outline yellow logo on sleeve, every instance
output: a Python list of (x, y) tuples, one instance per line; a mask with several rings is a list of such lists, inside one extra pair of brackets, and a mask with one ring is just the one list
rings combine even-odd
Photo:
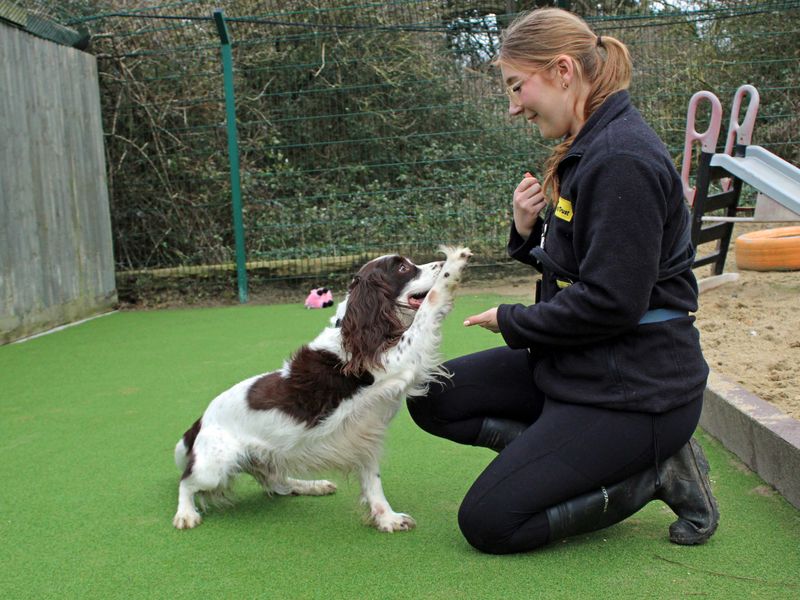
[(555, 209), (555, 216), (570, 223), (573, 215), (573, 210), (572, 203), (568, 200), (560, 196)]

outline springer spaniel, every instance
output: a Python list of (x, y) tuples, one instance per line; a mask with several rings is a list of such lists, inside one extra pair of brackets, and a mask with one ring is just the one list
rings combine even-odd
[(228, 500), (232, 477), (241, 472), (251, 474), (270, 495), (326, 495), (336, 492), (336, 484), (323, 480), (300, 480), (290, 476), (324, 469), (359, 470), (363, 504), (369, 505), (371, 525), (384, 532), (410, 530), (416, 523), (408, 514), (394, 512), (385, 497), (378, 469), (385, 430), (406, 396), (424, 394), (429, 383), (446, 374), (438, 358), (442, 321), (452, 308), (454, 291), (471, 254), (468, 248), (442, 248), (447, 260), (418, 266), (398, 254), (374, 259), (360, 269), (331, 322), (312, 342), (300, 348), (282, 369), (246, 379), (216, 397), (175, 446), (175, 463), (183, 472), (179, 488), (178, 508), (172, 524), (179, 529), (193, 528), (202, 522), (193, 500), (196, 493), (202, 502)]

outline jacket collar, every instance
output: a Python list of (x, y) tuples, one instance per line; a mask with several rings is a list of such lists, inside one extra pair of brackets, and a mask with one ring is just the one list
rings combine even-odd
[(586, 148), (599, 136), (604, 128), (621, 113), (631, 106), (628, 90), (621, 90), (610, 95), (595, 111), (584, 124), (562, 161), (572, 156), (581, 156)]

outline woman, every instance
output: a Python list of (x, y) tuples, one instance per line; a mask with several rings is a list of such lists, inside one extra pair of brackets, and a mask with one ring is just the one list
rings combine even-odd
[(424, 397), (409, 399), (410, 416), (426, 431), (460, 443), (489, 447), (500, 453), (468, 491), (458, 514), (460, 530), (475, 548), (490, 553), (524, 552), (562, 538), (603, 528), (623, 520), (654, 499), (664, 500), (679, 516), (668, 533), (675, 544), (703, 544), (715, 531), (719, 513), (707, 479), (708, 465), (692, 435), (699, 420), (708, 370), (690, 312), (697, 310), (697, 284), (691, 269), (694, 253), (688, 236), (690, 216), (683, 202), (680, 179), (663, 144), (631, 104), (627, 91), (632, 67), (626, 46), (614, 38), (595, 35), (581, 18), (560, 9), (540, 9), (520, 16), (506, 31), (497, 61), (509, 96), (509, 112), (534, 124), (545, 138), (563, 139), (546, 163), (543, 183), (527, 173), (514, 192), (509, 255), (543, 272), (536, 305), (502, 305), (468, 318), (465, 324), (501, 333), (505, 346), (448, 361), (453, 378)]

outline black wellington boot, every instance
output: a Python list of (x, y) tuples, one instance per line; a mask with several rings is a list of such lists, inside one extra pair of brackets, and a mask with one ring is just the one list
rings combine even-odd
[(653, 469), (648, 469), (616, 484), (587, 493), (547, 509), (546, 516), (550, 529), (549, 542), (605, 528), (622, 521), (638, 511), (654, 498), (656, 474)]
[(657, 498), (665, 502), (679, 518), (669, 528), (670, 540), (674, 543), (682, 545), (693, 545), (705, 543), (713, 534), (718, 526), (719, 516), (717, 501), (713, 495), (708, 477), (709, 464), (699, 443), (692, 439), (680, 451), (664, 462), (659, 470), (661, 485), (657, 493)]
[(708, 463), (698, 443), (692, 439), (677, 453), (663, 462), (656, 473), (654, 469), (648, 469), (623, 481), (583, 495), (547, 509), (546, 515), (550, 529), (549, 542), (567, 537), (597, 530), (613, 525), (632, 515), (654, 499), (661, 499), (680, 517), (669, 527), (670, 541), (683, 545), (701, 544), (708, 540), (717, 528), (719, 517), (719, 511), (708, 480)]
[(493, 450), (499, 452), (526, 430), (528, 426), (520, 422), (508, 419), (486, 417), (483, 421), (481, 428), (472, 446), (486, 447)]

